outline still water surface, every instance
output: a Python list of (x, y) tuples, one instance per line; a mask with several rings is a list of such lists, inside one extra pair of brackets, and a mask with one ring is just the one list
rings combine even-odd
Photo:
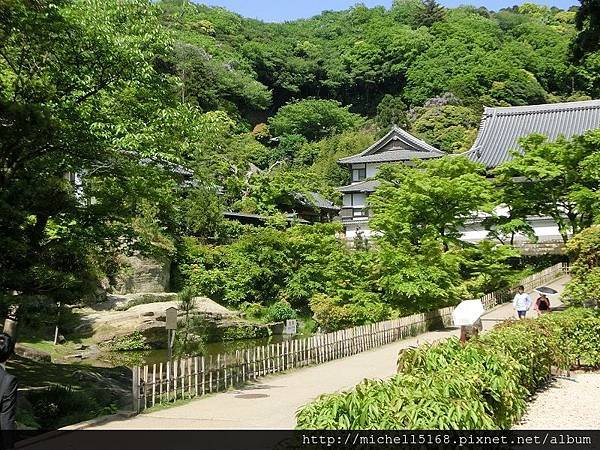
[[(167, 349), (158, 350), (104, 353), (99, 355), (95, 358), (83, 360), (83, 364), (106, 367), (141, 365), (159, 363), (167, 361)], [(206, 357), (243, 350), (270, 344), (275, 344), (301, 338), (306, 336), (298, 335), (291, 337), (285, 337), (281, 335), (274, 335), (264, 338), (211, 343), (205, 344), (202, 356)]]

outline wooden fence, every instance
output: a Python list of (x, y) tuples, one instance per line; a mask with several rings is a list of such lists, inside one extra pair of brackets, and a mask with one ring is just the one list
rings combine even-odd
[[(453, 306), (442, 309), (401, 318), (303, 338), (207, 357), (199, 356), (133, 368), (133, 409), (138, 412), (152, 406), (181, 399), (187, 399), (229, 389), (266, 375), (345, 357), (428, 331), (450, 326)], [(522, 283), (528, 291), (568, 272), (568, 265), (558, 264), (524, 279)], [(510, 298), (508, 292), (488, 294), (481, 299), (486, 309), (490, 309)]]

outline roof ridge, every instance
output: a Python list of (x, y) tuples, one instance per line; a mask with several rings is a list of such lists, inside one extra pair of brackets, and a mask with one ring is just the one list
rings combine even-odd
[(428, 143), (420, 139), (397, 125), (393, 125), (389, 131), (381, 138), (360, 153), (352, 155), (339, 159), (338, 163), (344, 164), (348, 160), (361, 157), (367, 157), (378, 152), (377, 150), (390, 142), (395, 138), (402, 139), (406, 141), (409, 145), (423, 148), (423, 150), (416, 149), (412, 150), (407, 148), (407, 151), (421, 151), (424, 153), (431, 153), (442, 157), (445, 153)]
[(527, 105), (503, 107), (485, 107), (483, 117), (483, 119), (495, 116), (499, 116), (546, 113), (549, 112), (557, 112), (583, 110), (596, 109), (600, 108), (600, 100), (595, 99), (593, 100), (570, 102), (549, 103), (532, 105)]

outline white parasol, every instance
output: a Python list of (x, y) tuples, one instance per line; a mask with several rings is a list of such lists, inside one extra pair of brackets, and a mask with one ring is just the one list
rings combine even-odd
[(455, 308), (452, 315), (454, 326), (471, 326), (484, 314), (484, 308), (481, 300), (467, 300), (462, 302), (457, 306)]

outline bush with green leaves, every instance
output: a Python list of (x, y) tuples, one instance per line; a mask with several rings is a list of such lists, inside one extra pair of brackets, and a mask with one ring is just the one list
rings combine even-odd
[(268, 308), (258, 303), (253, 303), (245, 302), (240, 305), (240, 309), (243, 313), (243, 317), (247, 319), (259, 321), (264, 321), (268, 316)]
[(311, 299), (310, 304), (314, 319), (323, 330), (328, 331), (333, 331), (365, 324), (379, 322), (390, 318), (391, 314), (391, 310), (388, 305), (379, 301), (377, 294), (356, 292), (356, 296), (350, 301), (345, 301), (338, 296), (330, 296), (323, 294), (317, 294)]
[(265, 338), (270, 335), (269, 330), (266, 326), (261, 326), (249, 324), (247, 325), (239, 325), (225, 328), (222, 332), (220, 337), (222, 341), (234, 341), (248, 339), (254, 339)]
[(82, 392), (69, 386), (58, 385), (49, 388), (29, 393), (26, 399), (31, 403), (33, 410), (33, 422), (38, 425), (40, 429), (45, 430), (57, 429), (61, 427), (100, 416), (114, 413), (117, 409), (116, 403), (106, 391), (99, 390)]
[(288, 302), (280, 301), (275, 303), (268, 308), (268, 316), (271, 321), (276, 322), (280, 322), (296, 318), (297, 315), (295, 310), (291, 306)]
[(552, 328), (552, 332), (561, 347), (566, 349), (568, 359), (564, 365), (574, 367), (585, 366), (595, 368), (600, 367), (600, 311), (596, 310), (580, 308), (571, 308), (563, 313), (546, 315), (539, 320)]
[(111, 351), (128, 351), (147, 350), (149, 347), (147, 343), (146, 337), (138, 331), (134, 331), (134, 332), (128, 335), (122, 336), (116, 336), (109, 341), (104, 345)]
[(566, 287), (563, 298), (566, 302), (572, 305), (600, 305), (600, 225), (595, 225), (585, 229), (576, 235), (568, 242), (566, 247), (571, 260), (571, 272), (573, 277)]
[(340, 103), (334, 100), (310, 99), (305, 99), (282, 106), (274, 116), (269, 119), (269, 127), (273, 136), (297, 135), (304, 136), (307, 140), (311, 141), (354, 128), (360, 125), (363, 121), (362, 117), (349, 111), (349, 107), (345, 107)]
[(297, 414), (297, 427), (303, 429), (508, 429), (524, 414), (527, 397), (547, 381), (553, 366), (564, 369), (584, 361), (597, 367), (600, 361), (600, 314), (589, 311), (574, 309), (550, 314), (535, 320), (511, 321), (498, 326), (490, 332), (463, 345), (455, 338), (431, 345), (402, 350), (398, 359), (398, 374), (390, 380), (380, 381), (366, 380), (351, 391), (324, 395), (300, 409)]
[(339, 224), (318, 224), (314, 225), (296, 225), (286, 229), (267, 227), (249, 231), (229, 245), (215, 246), (188, 241), (179, 258), (181, 262), (179, 269), (183, 283), (195, 287), (200, 293), (220, 302), (233, 306), (255, 303), (265, 306), (278, 301), (287, 301), (293, 308), (307, 310), (310, 298), (316, 293), (325, 292), (335, 294), (344, 290), (344, 297), (352, 297), (354, 290), (374, 289), (373, 282), (369, 277), (372, 255), (348, 249), (335, 235), (341, 230)]

